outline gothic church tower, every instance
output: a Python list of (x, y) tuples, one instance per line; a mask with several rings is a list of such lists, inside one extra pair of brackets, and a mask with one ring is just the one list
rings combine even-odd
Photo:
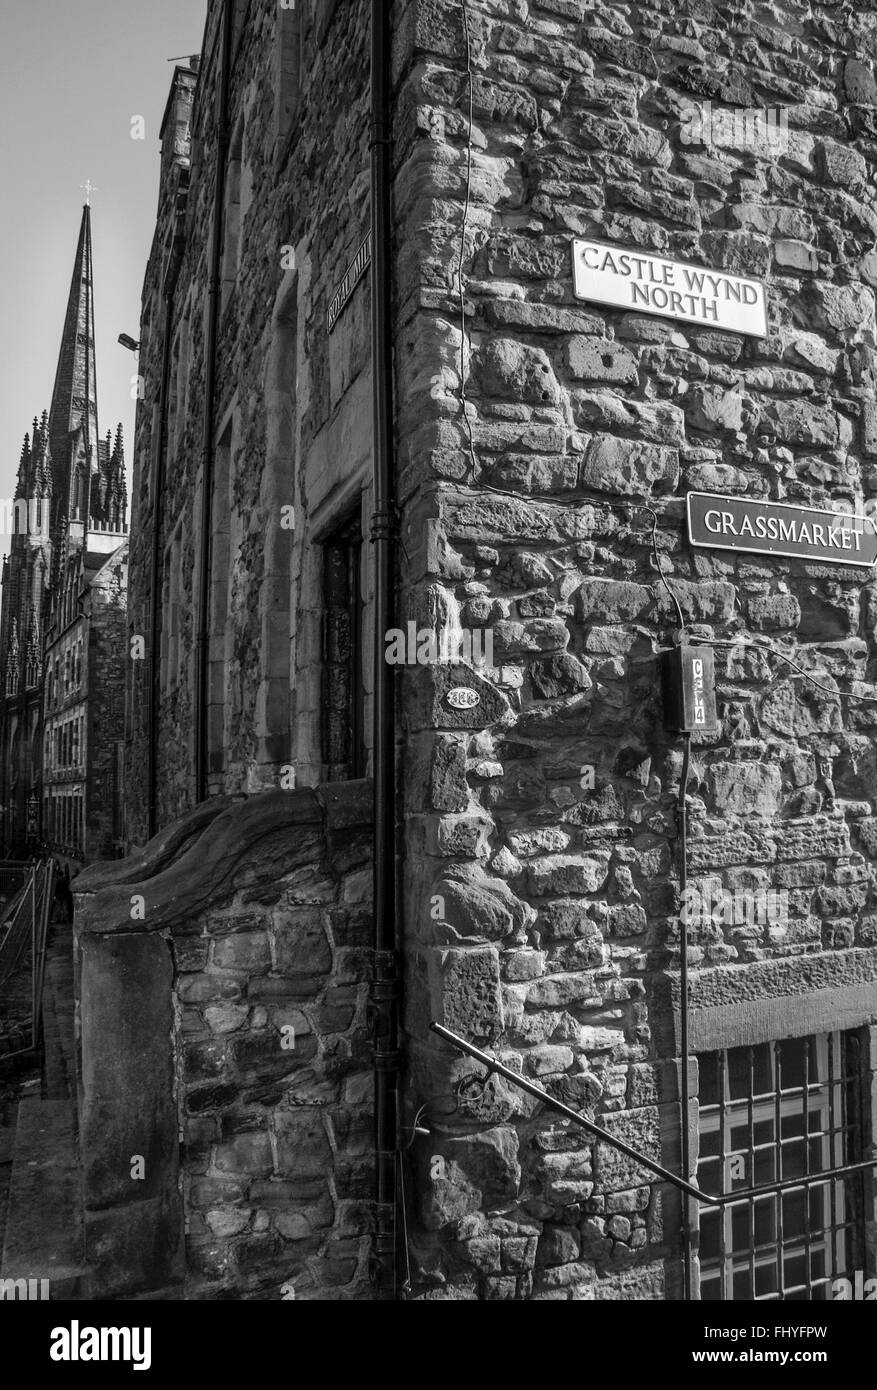
[(113, 441), (100, 439), (97, 404), (91, 222), (90, 206), (84, 205), (66, 309), (51, 404), (24, 439), (14, 501), (3, 528), (10, 534), (10, 550), (3, 560), (0, 623), (0, 845), (7, 856), (17, 857), (32, 848), (37, 837), (37, 811), (41, 794), (41, 741), (46, 631), (52, 607), (72, 559), (88, 546), (90, 529), (116, 534), (127, 531), (125, 472), (121, 424)]

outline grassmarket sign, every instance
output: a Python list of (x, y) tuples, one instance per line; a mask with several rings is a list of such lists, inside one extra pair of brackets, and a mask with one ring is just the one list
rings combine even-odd
[(866, 516), (834, 512), (788, 504), (696, 492), (687, 494), (688, 535), (692, 544), (701, 547), (751, 552), (841, 565), (872, 566), (877, 562), (877, 530)]

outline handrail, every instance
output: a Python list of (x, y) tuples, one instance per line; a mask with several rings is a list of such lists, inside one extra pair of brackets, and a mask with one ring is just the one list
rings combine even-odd
[(819, 1173), (715, 1195), (708, 1194), (683, 1178), (657, 1163), (551, 1096), (536, 1084), (514, 1072), (483, 1051), (433, 1020), (430, 1024), (431, 1030), (462, 1052), (472, 1057), (488, 1068), (488, 1075), (481, 1079), (487, 1082), (491, 1073), (496, 1073), (596, 1137), (611, 1145), (641, 1166), (665, 1180), (703, 1205), (723, 1207), (731, 1203), (830, 1180), (877, 1167), (877, 1156), (856, 1163), (839, 1166)]
[[(25, 935), (17, 931), (30, 888), (29, 878), (21, 886), (7, 905), (1, 924), (7, 929), (0, 945), (0, 988), (16, 972), (27, 944)], [(9, 960), (3, 960), (7, 955)]]

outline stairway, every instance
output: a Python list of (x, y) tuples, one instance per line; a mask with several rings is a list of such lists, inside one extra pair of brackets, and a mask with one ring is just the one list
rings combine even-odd
[(75, 1300), (87, 1297), (87, 1274), (83, 1262), (82, 1187), (76, 1124), (73, 1013), (72, 926), (58, 923), (50, 931), (43, 1002), (44, 1066), (42, 1078), (24, 1082), (15, 1115), (14, 1129), (0, 1126), (0, 1205), (3, 1201), (4, 1172), (8, 1189), (4, 1216), (0, 1216), (2, 1243), (1, 1279), (48, 1280), (51, 1300)]

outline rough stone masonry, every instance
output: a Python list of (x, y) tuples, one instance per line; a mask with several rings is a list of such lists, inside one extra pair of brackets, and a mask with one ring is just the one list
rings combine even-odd
[[(406, 598), (410, 612), (492, 629), (498, 678), (465, 677), (482, 695), (475, 710), (453, 710), (443, 697), (451, 675), (441, 669), (406, 675), (407, 981), (411, 1109), (426, 1103), (434, 1132), (417, 1141), (417, 1291), (423, 1299), (608, 1299), (680, 1297), (679, 1202), (615, 1150), (552, 1118), (502, 1079), (454, 1088), (479, 1069), (427, 1034), (426, 1019), (443, 1022), (659, 1161), (679, 1170), (678, 1035), (679, 897), (676, 813), (682, 745), (663, 729), (656, 656), (683, 614), (688, 633), (730, 644), (716, 649), (720, 732), (694, 737), (690, 782), (690, 881), (728, 891), (787, 892), (790, 906), (783, 924), (705, 920), (690, 933), (692, 1040), (703, 1051), (877, 1019), (874, 782), (877, 705), (837, 698), (836, 689), (874, 698), (876, 605), (872, 571), (689, 547), (685, 536), (684, 495), (692, 489), (866, 513), (877, 488), (875, 377), (877, 13), (806, 4), (489, 3), (405, 5), (400, 21), (397, 159), (399, 433), (406, 509)], [(761, 339), (579, 301), (573, 295), (571, 244), (577, 236), (765, 282), (769, 333)], [(786, 147), (689, 144), (692, 106), (780, 108), (789, 125)], [(772, 654), (785, 651), (822, 689)]]
[[(413, 1298), (428, 1300), (676, 1299), (681, 1296), (680, 1206), (674, 1192), (611, 1147), (556, 1119), (538, 1102), (451, 1051), (427, 1027), (442, 1022), (667, 1167), (681, 1168), (679, 790), (683, 745), (664, 725), (658, 658), (679, 625), (715, 646), (720, 730), (694, 737), (689, 782), (689, 884), (712, 902), (747, 894), (788, 904), (788, 914), (706, 914), (689, 929), (691, 1040), (694, 1054), (847, 1028), (862, 1045), (861, 1151), (871, 1151), (877, 991), (875, 758), (877, 601), (871, 570), (689, 546), (685, 496), (692, 490), (859, 513), (877, 496), (876, 295), (877, 11), (804, 3), (397, 0), (394, 23), (394, 317), (401, 550), (397, 627), (491, 635), (493, 666), (411, 665), (398, 673), (404, 891), (404, 1218)], [(217, 377), (209, 649), (211, 794), (247, 795), (247, 823), (274, 805), (290, 764), (300, 793), (329, 780), (321, 752), (321, 543), (355, 508), (366, 537), (371, 509), (368, 278), (363, 276), (328, 334), (327, 311), (368, 230), (368, 4), (252, 1), (234, 38)], [(308, 1091), (282, 1068), (280, 1033), (263, 997), (297, 998), (296, 934), (281, 920), (269, 928), (230, 892), (220, 915), (178, 926), (191, 962), (163, 989), (193, 1011), (195, 1071), (173, 1062), (184, 1131), (200, 1139), (185, 1163), (188, 1282), (274, 1298), (298, 1268), (300, 1297), (366, 1297), (367, 1191), (358, 1185), (368, 1090), (338, 1091), (333, 1049), (358, 1067), (364, 1048), (360, 1014), (333, 1016), (333, 990), (360, 990), (369, 965), (358, 915), (349, 944), (364, 948), (344, 980), (327, 954), (312, 988), (327, 1005)], [(162, 545), (157, 804), (162, 835), (184, 839), (192, 805), (206, 324), (221, 4), (212, 0), (199, 72), (178, 72), (164, 135), (159, 223), (145, 286), (131, 560), (131, 633), (148, 631), (153, 527)], [(572, 243), (578, 237), (765, 285), (769, 331), (760, 337), (584, 301), (574, 294)], [(148, 837), (144, 663), (132, 670), (127, 778), (134, 844)], [(289, 1118), (303, 1102), (328, 1118), (351, 1208), (316, 1190), (326, 1150)], [(154, 488), (162, 354), (170, 336), (165, 492)], [(91, 882), (90, 936), (118, 933), (113, 897)], [(748, 125), (720, 113), (774, 111), (784, 139), (745, 141)], [(161, 304), (166, 246), (176, 234), (181, 258), (173, 305)], [(687, 1079), (692, 1166), (697, 1162), (697, 1057)], [(371, 547), (362, 544), (363, 632), (370, 632)], [(283, 1132), (282, 1164), (270, 1173), (264, 1136)], [(121, 885), (139, 880), (137, 857), (114, 870)], [(294, 502), (294, 533), (277, 520)]]

